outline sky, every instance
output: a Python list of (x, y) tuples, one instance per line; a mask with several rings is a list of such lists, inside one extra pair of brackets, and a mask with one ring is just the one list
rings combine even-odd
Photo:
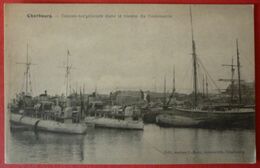
[[(28, 43), (28, 54), (31, 62), (36, 64), (31, 66), (31, 72), (33, 95), (38, 95), (46, 90), (52, 95), (66, 92), (65, 71), (63, 67), (66, 63), (67, 52), (70, 52), (69, 61), (73, 68), (70, 74), (70, 87), (76, 89), (84, 86), (87, 93), (93, 92), (97, 88), (98, 93), (106, 93), (117, 90), (138, 90), (163, 91), (163, 80), (165, 76), (168, 92), (172, 89), (173, 66), (175, 70), (176, 92), (190, 93), (192, 89), (192, 63), (191, 30), (189, 9), (190, 5), (56, 5), (39, 5), (24, 4), (20, 5), (8, 4), (5, 8), (5, 84), (8, 94), (13, 95), (23, 89), (25, 66), (16, 62), (26, 62), (26, 47)], [(196, 43), (197, 55), (218, 87), (224, 89), (229, 83), (217, 81), (221, 78), (230, 78), (231, 74), (230, 68), (225, 67), (221, 64), (230, 64), (233, 56), (236, 64), (236, 38), (239, 42), (240, 60), (242, 65), (241, 72), (241, 78), (247, 81), (254, 81), (255, 76), (254, 53), (254, 29), (253, 6), (249, 5), (191, 5), (193, 21), (194, 39)], [(214, 93), (217, 89), (209, 79), (209, 90)], [(52, 15), (52, 18), (37, 17), (39, 15)], [(202, 77), (199, 77), (199, 88), (201, 90)], [(199, 70), (199, 76), (203, 73), (201, 64)], [(27, 17), (34, 14), (36, 17)]]

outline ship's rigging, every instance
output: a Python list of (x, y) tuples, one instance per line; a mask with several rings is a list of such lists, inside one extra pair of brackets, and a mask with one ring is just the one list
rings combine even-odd
[(199, 79), (198, 77), (200, 70), (203, 70), (202, 77), (202, 97), (208, 99), (209, 93), (209, 83), (208, 78), (209, 78), (211, 82), (218, 91), (220, 93), (222, 92), (215, 82), (200, 59), (197, 54), (196, 51), (196, 45), (194, 36), (193, 25), (193, 21), (191, 5), (189, 9), (190, 18), (191, 32), (192, 50), (192, 58), (193, 76), (193, 93), (192, 91), (193, 97), (193, 108), (197, 108), (199, 100)]
[[(231, 82), (230, 95), (230, 103), (233, 103), (234, 101), (235, 89), (234, 91), (235, 83), (236, 80), (238, 84), (238, 102), (240, 106), (242, 104), (241, 87), (241, 81), (242, 81), (244, 80), (241, 80), (240, 68), (241, 67), (240, 62), (240, 55), (238, 45), (238, 39), (236, 39), (236, 49), (237, 63), (238, 64), (234, 65), (234, 61), (232, 56), (231, 66), (230, 64), (223, 64), (222, 66), (230, 67), (231, 69), (231, 79), (219, 79), (219, 81), (230, 82)], [(236, 79), (238, 80), (234, 79), (235, 71), (235, 66), (237, 68), (237, 72), (238, 78)]]
[(71, 92), (71, 88), (70, 79), (71, 69), (74, 69), (72, 68), (72, 64), (70, 64), (69, 60), (69, 56), (71, 56), (70, 52), (71, 51), (67, 50), (66, 61), (66, 65), (61, 68), (65, 68), (65, 77), (66, 89), (66, 93), (65, 91), (66, 98), (70, 93), (68, 92)]
[(198, 103), (197, 96), (197, 89), (198, 91), (197, 85), (198, 81), (197, 83), (197, 60), (196, 47), (194, 39), (193, 27), (192, 18), (192, 11), (190, 6), (190, 21), (191, 27), (192, 43), (192, 50), (193, 66), (193, 88), (194, 98), (193, 102), (194, 108), (196, 108)]
[(33, 63), (29, 60), (29, 46), (27, 42), (26, 57), (26, 62), (18, 62), (15, 64), (22, 64), (26, 66), (26, 69), (24, 73), (25, 81), (25, 91), (24, 88), (24, 84), (23, 82), (22, 91), (26, 94), (24, 95), (29, 95), (31, 96), (33, 91), (32, 88), (32, 81), (30, 69), (31, 65), (37, 65)]

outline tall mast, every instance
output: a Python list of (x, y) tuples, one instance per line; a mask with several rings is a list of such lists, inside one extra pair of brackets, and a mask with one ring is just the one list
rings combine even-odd
[(32, 92), (31, 76), (30, 75), (30, 66), (32, 65), (36, 65), (32, 63), (29, 61), (29, 48), (28, 50), (29, 46), (27, 42), (26, 57), (26, 62), (17, 62), (17, 64), (22, 64), (26, 66), (25, 75), (25, 94), (28, 95), (29, 95), (29, 84), (30, 86), (30, 92)]
[(163, 102), (165, 106), (166, 104), (166, 76), (164, 76), (164, 102)]
[(196, 49), (194, 37), (193, 30), (192, 14), (191, 6), (190, 8), (190, 21), (191, 27), (192, 43), (192, 49), (193, 65), (193, 81), (194, 79), (193, 84), (194, 100), (194, 107), (197, 107), (197, 60)]
[(205, 83), (204, 74), (203, 77), (203, 82), (202, 80), (203, 85), (202, 88), (203, 86), (203, 91), (202, 96), (205, 97)]
[(69, 79), (70, 71), (72, 67), (73, 66), (69, 65), (69, 59), (70, 53), (68, 49), (67, 51), (67, 60), (65, 70), (66, 68), (66, 73), (65, 78), (66, 76), (66, 96), (68, 96), (69, 84)]
[(157, 92), (156, 79), (156, 75), (154, 78), (154, 92)]
[(206, 75), (206, 98), (208, 98), (208, 80)]
[(240, 78), (240, 63), (239, 56), (240, 52), (239, 54), (238, 41), (238, 39), (236, 39), (237, 54), (237, 64), (238, 78), (238, 86), (239, 100), (239, 104), (241, 104), (241, 84), (240, 81), (241, 83)]
[(97, 95), (97, 82), (96, 80), (95, 87), (95, 95)]
[(230, 82), (231, 82), (231, 89), (230, 94), (231, 92), (230, 97), (230, 103), (234, 102), (233, 101), (234, 95), (234, 82), (235, 82), (234, 78), (235, 66), (237, 65), (234, 65), (234, 61), (232, 56), (232, 60), (231, 64), (224, 64), (221, 66), (231, 67), (231, 79), (219, 79), (219, 81)]
[(234, 92), (234, 74), (235, 70), (233, 60), (233, 56), (232, 58), (231, 71), (231, 104), (233, 102)]
[(172, 86), (172, 92), (169, 97), (168, 101), (166, 103), (166, 80), (164, 80), (164, 86), (165, 84), (164, 89), (164, 98), (165, 96), (164, 103), (164, 108), (168, 108), (168, 107), (170, 103), (172, 98), (173, 98), (175, 91), (175, 68), (173, 65), (173, 79), (172, 83), (173, 81)]
[(27, 48), (26, 61), (26, 91), (25, 92), (27, 96), (28, 93), (28, 89), (29, 77), (29, 73), (30, 65), (28, 55), (28, 42), (27, 44)]
[(176, 88), (175, 87), (175, 66), (173, 66), (173, 83), (172, 94), (174, 94)]

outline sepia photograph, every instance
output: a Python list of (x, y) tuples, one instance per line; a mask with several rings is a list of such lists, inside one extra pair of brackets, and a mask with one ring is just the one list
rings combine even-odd
[(256, 163), (255, 126), (255, 58), (254, 35), (254, 5), (231, 5), (123, 4), (4, 4), (4, 54), (5, 120), (5, 162), (12, 164), (189, 164), (212, 163)]

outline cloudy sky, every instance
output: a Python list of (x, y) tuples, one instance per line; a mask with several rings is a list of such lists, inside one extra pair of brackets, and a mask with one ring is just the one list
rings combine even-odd
[[(31, 66), (32, 83), (34, 95), (38, 94), (47, 89), (49, 93), (54, 94), (65, 93), (65, 69), (60, 68), (66, 64), (67, 49), (70, 53), (69, 60), (74, 68), (71, 72), (71, 88), (78, 88), (84, 84), (87, 92), (92, 92), (96, 85), (98, 91), (104, 93), (118, 89), (140, 90), (138, 89), (163, 91), (163, 79), (166, 75), (167, 83), (167, 90), (171, 89), (173, 65), (175, 66), (176, 78), (176, 88), (178, 92), (191, 92), (192, 86), (191, 25), (190, 27), (189, 5), (57, 5), (7, 5), (5, 9), (5, 80), (8, 91), (11, 95), (21, 90), (23, 85), (25, 66), (16, 63), (26, 61), (26, 46), (28, 42), (30, 60), (37, 65)], [(194, 36), (196, 43), (198, 56), (212, 78), (220, 88), (225, 88), (228, 83), (219, 82), (218, 78), (231, 78), (230, 69), (221, 66), (223, 64), (231, 64), (232, 55), (236, 62), (236, 44), (234, 40), (238, 39), (242, 66), (242, 78), (248, 81), (254, 81), (254, 53), (253, 6), (247, 5), (192, 5)], [(216, 88), (210, 80), (209, 90), (213, 92)], [(52, 18), (37, 17), (39, 15), (52, 15)], [(199, 66), (199, 74), (203, 74), (202, 66)], [(201, 76), (198, 83), (202, 83)], [(28, 14), (36, 17), (28, 17)], [(91, 16), (87, 18), (83, 16)]]

